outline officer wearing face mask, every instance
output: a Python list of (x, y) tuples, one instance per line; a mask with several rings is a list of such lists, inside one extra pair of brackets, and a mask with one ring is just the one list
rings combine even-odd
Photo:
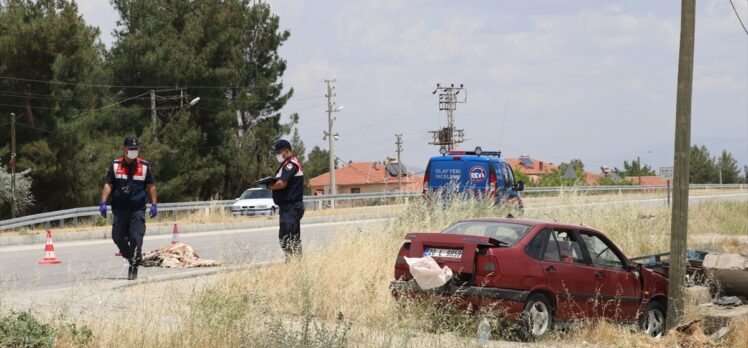
[(146, 200), (150, 198), (151, 205), (149, 213), (151, 219), (157, 215), (157, 196), (155, 183), (150, 164), (138, 156), (139, 141), (134, 137), (128, 136), (124, 141), (122, 149), (124, 156), (112, 161), (107, 173), (103, 189), (99, 211), (105, 219), (107, 212), (107, 202), (111, 196), (111, 202), (113, 217), (112, 238), (124, 258), (129, 261), (128, 280), (137, 279), (138, 265), (142, 258), (142, 244), (146, 229), (145, 218)]
[(274, 203), (279, 206), (279, 220), (280, 224), (279, 237), (281, 247), (285, 254), (287, 263), (294, 256), (301, 256), (302, 250), (300, 234), (300, 221), (304, 214), (303, 194), (304, 188), (304, 178), (301, 164), (292, 152), (291, 145), (288, 141), (281, 139), (274, 144), (273, 149), (280, 164), (275, 176), (276, 182), (267, 185), (272, 192)]

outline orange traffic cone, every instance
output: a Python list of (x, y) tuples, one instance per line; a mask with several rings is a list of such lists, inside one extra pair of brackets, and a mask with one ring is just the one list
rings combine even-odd
[(51, 231), (47, 230), (47, 239), (45, 247), (45, 253), (44, 257), (42, 261), (38, 262), (38, 264), (60, 264), (62, 261), (56, 258), (54, 252), (54, 246), (52, 242)]
[(173, 233), (171, 241), (171, 244), (176, 244), (180, 242), (179, 231), (176, 223), (173, 226)]

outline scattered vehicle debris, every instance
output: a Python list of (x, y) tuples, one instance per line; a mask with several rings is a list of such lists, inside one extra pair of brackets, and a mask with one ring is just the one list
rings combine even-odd
[(159, 249), (145, 253), (143, 255), (142, 265), (146, 267), (182, 268), (201, 267), (209, 267), (220, 266), (220, 262), (213, 260), (208, 260), (200, 258), (198, 254), (194, 252), (193, 248), (186, 244), (180, 242), (175, 244), (171, 244)]
[[(617, 321), (638, 323), (643, 331), (655, 337), (664, 334), (668, 283), (667, 278), (629, 260), (614, 243), (601, 232), (585, 226), (509, 218), (488, 218), (458, 221), (440, 233), (408, 233), (395, 261), (395, 280), (389, 285), (393, 295), (417, 298), (423, 295), (434, 295), (456, 299), (474, 310), (481, 309), (502, 311), (520, 323), (522, 335), (529, 339), (539, 338), (556, 326), (562, 326), (576, 320), (590, 318), (613, 318)], [(446, 266), (454, 272), (452, 279), (444, 285), (431, 289), (421, 287), (406, 259), (431, 256), (439, 268)]]
[(736, 296), (724, 296), (713, 300), (712, 302), (715, 304), (723, 306), (738, 306), (742, 305), (745, 301)]
[(703, 263), (703, 267), (708, 277), (717, 287), (719, 294), (748, 297), (748, 254), (711, 253), (706, 256)]
[[(706, 277), (703, 265), (704, 260), (709, 251), (688, 249), (686, 253), (687, 265), (686, 271), (687, 275), (688, 285), (700, 285), (705, 284)], [(664, 253), (661, 253), (636, 257), (629, 259), (632, 261), (639, 262), (645, 267), (667, 278), (669, 277), (669, 261), (670, 255), (669, 251)]]

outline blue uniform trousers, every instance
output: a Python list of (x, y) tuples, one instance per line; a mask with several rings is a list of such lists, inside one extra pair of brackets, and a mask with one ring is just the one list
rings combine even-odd
[(131, 263), (142, 261), (142, 245), (146, 229), (145, 222), (145, 210), (132, 211), (117, 209), (113, 209), (113, 215), (112, 238), (123, 257)]

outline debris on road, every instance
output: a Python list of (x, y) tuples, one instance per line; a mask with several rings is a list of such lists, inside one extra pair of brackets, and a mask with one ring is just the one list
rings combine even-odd
[(748, 255), (744, 254), (710, 253), (704, 258), (703, 267), (707, 276), (715, 283), (722, 294), (748, 297)]
[(200, 258), (198, 254), (194, 252), (192, 247), (184, 243), (178, 242), (150, 252), (144, 253), (142, 262), (143, 266), (148, 267), (180, 268), (203, 267), (209, 267), (220, 266), (220, 262), (213, 260), (208, 260)]

